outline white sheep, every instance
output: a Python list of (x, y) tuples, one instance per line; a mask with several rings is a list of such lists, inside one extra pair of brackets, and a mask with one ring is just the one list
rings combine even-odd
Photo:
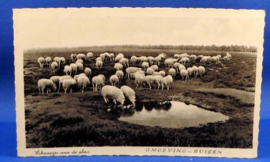
[(164, 77), (166, 76), (166, 72), (162, 70), (163, 71), (159, 71), (160, 75)]
[(174, 68), (170, 68), (168, 72), (168, 74), (172, 76), (173, 78), (174, 79), (176, 75), (176, 70)]
[(124, 54), (120, 53), (116, 55), (115, 60), (116, 61), (118, 62), (121, 58), (124, 58)]
[(49, 89), (51, 89), (55, 91), (57, 87), (56, 86), (53, 82), (52, 80), (48, 79), (39, 79), (38, 82), (37, 87), (38, 85), (39, 94), (42, 94), (40, 93), (44, 94), (44, 90), (46, 89), (47, 90), (47, 94), (49, 93)]
[(183, 65), (181, 63), (178, 67), (180, 73), (181, 70), (186, 70), (186, 67)]
[(147, 58), (147, 62), (148, 61), (150, 65), (153, 65), (154, 61), (154, 57), (152, 56), (148, 56)]
[(53, 61), (58, 63), (60, 69), (61, 59), (60, 57), (54, 57)]
[(96, 76), (92, 78), (92, 81), (93, 91), (98, 91), (99, 87), (101, 87), (105, 85), (105, 84), (102, 77), (100, 76)]
[(156, 85), (157, 90), (158, 89), (162, 86), (163, 78), (161, 75), (155, 75), (154, 78), (154, 82)]
[(86, 60), (91, 61), (93, 57), (93, 53), (92, 52), (88, 52), (86, 56)]
[(150, 75), (149, 75), (145, 77), (145, 81), (148, 85), (150, 89), (153, 87), (151, 86), (154, 82), (154, 76)]
[(63, 57), (60, 57), (60, 67), (63, 67), (65, 65), (66, 61), (67, 60)]
[(85, 54), (81, 53), (76, 55), (76, 59), (81, 59), (86, 60), (86, 58)]
[(92, 73), (92, 70), (91, 69), (87, 67), (88, 68), (85, 68), (84, 72), (88, 78), (90, 78)]
[(96, 62), (96, 66), (99, 71), (102, 67), (103, 65), (103, 62), (99, 60), (97, 61)]
[(181, 60), (179, 62), (184, 65), (188, 62), (189, 62), (189, 58), (188, 57), (185, 57), (181, 58)]
[(123, 85), (125, 86), (121, 86), (121, 88), (120, 88), (126, 98), (130, 99), (128, 100), (133, 104), (131, 105), (135, 105), (136, 99), (135, 91), (131, 88), (129, 86)]
[(189, 77), (191, 77), (193, 74), (193, 69), (194, 68), (191, 67), (187, 68), (187, 69)]
[(112, 98), (114, 103), (115, 103), (116, 106), (117, 102), (120, 102), (121, 106), (122, 107), (123, 107), (125, 99), (123, 92), (118, 88), (114, 86), (107, 85), (103, 87), (102, 88), (101, 93), (104, 99), (105, 103), (108, 103), (109, 102), (109, 98)]
[(71, 63), (70, 65), (71, 69), (71, 74), (73, 74), (73, 75), (77, 74), (78, 68), (76, 64), (75, 63)]
[(53, 63), (52, 61), (51, 68), (54, 74), (59, 67), (58, 63), (54, 61)]
[(194, 77), (198, 77), (197, 76), (199, 73), (198, 67), (194, 65), (192, 66)]
[(78, 62), (74, 63), (77, 65), (78, 71), (82, 72), (84, 69), (84, 67), (82, 63)]
[(111, 63), (112, 62), (113, 62), (115, 57), (114, 53), (110, 53), (109, 55)]
[(159, 66), (162, 59), (162, 58), (158, 56), (153, 59), (153, 64), (158, 65)]
[(40, 66), (40, 68), (43, 68), (45, 61), (44, 57), (39, 57), (38, 60), (37, 60)]
[(129, 60), (126, 58), (122, 58), (119, 60), (119, 64), (120, 63), (125, 67), (129, 67)]
[(158, 71), (158, 66), (156, 65), (152, 65), (151, 68), (152, 68), (156, 71)]
[(98, 61), (102, 61), (103, 62), (102, 58), (100, 57), (98, 57), (94, 60)]
[(104, 78), (106, 77), (102, 74), (97, 75), (102, 78), (104, 83), (105, 83), (106, 78)]
[(136, 56), (131, 56), (130, 61), (131, 64), (134, 65), (137, 63), (138, 59)]
[(80, 62), (78, 63), (84, 64), (84, 61), (81, 59), (77, 59), (75, 63)]
[(185, 57), (189, 58), (191, 56), (189, 54), (185, 53), (182, 54), (181, 55), (180, 53), (179, 58), (184, 58)]
[(152, 68), (151, 67), (147, 68), (146, 73), (148, 74), (146, 75), (151, 75), (156, 71)]
[(117, 70), (122, 70), (123, 69), (123, 65), (120, 63), (115, 63), (114, 68)]
[(46, 57), (45, 60), (46, 66), (47, 64), (50, 68), (50, 64), (52, 63), (52, 58), (50, 57)]
[(66, 74), (67, 75), (71, 75), (72, 69), (69, 65), (65, 65), (64, 70), (64, 71)]
[(131, 76), (133, 72), (134, 73), (138, 71), (141, 71), (141, 68), (133, 67), (130, 67), (126, 68), (126, 74), (128, 79), (132, 78), (131, 77), (130, 74)]
[(65, 92), (65, 95), (70, 88), (70, 92), (71, 94), (73, 89), (76, 85), (76, 81), (72, 78), (68, 78), (70, 79), (64, 79), (62, 85), (63, 83), (64, 94)]
[(170, 68), (172, 68), (174, 63), (175, 63), (175, 60), (171, 58), (169, 58), (165, 60), (164, 63), (165, 67)]
[(172, 88), (173, 79), (171, 75), (168, 75), (162, 79), (162, 91), (166, 85), (167, 89), (168, 91), (171, 87)]
[(200, 77), (205, 73), (205, 68), (203, 66), (199, 66), (198, 69), (198, 70)]
[(111, 84), (111, 85), (116, 86), (117, 83), (119, 86), (119, 79), (117, 75), (112, 75), (109, 79), (109, 80)]
[(184, 69), (180, 71), (180, 76), (181, 74), (182, 80), (188, 81), (186, 80), (189, 79), (188, 71)]
[(200, 62), (205, 64), (206, 63), (208, 62), (208, 57), (207, 56), (203, 56), (200, 61)]
[(162, 61), (165, 60), (166, 56), (166, 54), (165, 53), (161, 53), (157, 56), (160, 57)]
[(136, 74), (135, 72), (135, 79), (136, 89), (139, 88), (141, 88), (143, 85), (145, 81), (145, 75), (141, 74), (136, 73), (138, 74)]
[(193, 54), (193, 55), (190, 56), (191, 61), (192, 60), (196, 60), (197, 58), (197, 56)]
[(77, 83), (77, 79), (81, 76), (86, 76), (86, 74), (85, 73), (82, 73), (78, 74), (73, 77)]
[(76, 60), (76, 54), (71, 54), (71, 60), (74, 61)]
[(53, 76), (49, 78), (51, 79), (49, 80), (54, 81), (52, 82), (56, 85), (59, 85), (59, 83), (61, 76)]
[(143, 62), (141, 66), (145, 71), (149, 66), (149, 63), (147, 62)]
[(58, 92), (59, 94), (61, 87), (62, 89), (62, 84), (64, 79), (71, 79), (72, 77), (68, 75), (63, 75), (65, 76), (61, 76), (59, 81)]
[(105, 61), (106, 55), (105, 53), (101, 53), (100, 56), (100, 58), (103, 60), (101, 61)]
[(83, 93), (85, 88), (86, 88), (89, 83), (90, 85), (90, 81), (88, 77), (84, 75), (80, 75), (77, 79), (77, 85), (80, 89), (82, 92)]
[(115, 74), (119, 79), (119, 81), (122, 81), (123, 77), (124, 79), (124, 74), (122, 70), (117, 70)]

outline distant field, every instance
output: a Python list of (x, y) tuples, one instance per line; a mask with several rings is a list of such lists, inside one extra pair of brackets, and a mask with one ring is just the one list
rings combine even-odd
[[(27, 147), (55, 147), (78, 146), (176, 146), (213, 147), (246, 148), (252, 148), (253, 116), (253, 110), (254, 92), (247, 92), (255, 88), (256, 60), (256, 55), (248, 53), (232, 53), (232, 61), (223, 61), (219, 64), (204, 64), (197, 62), (189, 62), (186, 67), (203, 65), (206, 69), (206, 74), (201, 78), (191, 78), (188, 82), (182, 81), (178, 74), (171, 90), (167, 91), (163, 91), (155, 89), (150, 91), (148, 88), (136, 89), (137, 101), (145, 100), (169, 100), (173, 98), (191, 104), (198, 105), (204, 109), (222, 113), (230, 117), (229, 121), (222, 123), (210, 123), (204, 126), (180, 129), (174, 129), (144, 126), (118, 121), (116, 115), (106, 111), (106, 106), (100, 92), (93, 92), (91, 86), (88, 86), (85, 93), (77, 92), (65, 95), (62, 92), (58, 94), (54, 92), (44, 96), (38, 95), (37, 84), (38, 79), (52, 76), (51, 69), (47, 67), (40, 69), (36, 59), (41, 56), (45, 57), (50, 56), (52, 57), (59, 56), (67, 58), (67, 64), (71, 63), (70, 56), (72, 52), (76, 53), (81, 52), (85, 53), (90, 51), (40, 51), (36, 53), (31, 51), (24, 53), (24, 81), (25, 101), (26, 105), (25, 109), (27, 138)], [(91, 51), (96, 56), (105, 51), (112, 52), (116, 54), (122, 52), (128, 59), (133, 55), (157, 56), (161, 51), (167, 53), (170, 57), (177, 53), (182, 53), (185, 51), (164, 51), (153, 49), (142, 50), (118, 49), (109, 49), (105, 48), (96, 49)], [(99, 72), (95, 67), (94, 61), (85, 63), (89, 67), (93, 70), (93, 76), (101, 73), (108, 77), (115, 73), (113, 66), (114, 63), (108, 63)], [(247, 100), (243, 99), (236, 100), (232, 97), (227, 97), (231, 93), (236, 95), (237, 89), (251, 94)], [(192, 51), (193, 54), (213, 55), (220, 54), (224, 56), (225, 52)], [(135, 85), (133, 80), (123, 80), (120, 85), (127, 85), (135, 89)], [(55, 75), (64, 75), (60, 69)], [(163, 65), (159, 69), (167, 71)], [(106, 84), (110, 84), (107, 79)], [(217, 93), (218, 89), (222, 92)]]

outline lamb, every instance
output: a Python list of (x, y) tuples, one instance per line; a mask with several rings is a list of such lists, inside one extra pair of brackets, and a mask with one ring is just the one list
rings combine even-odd
[(181, 74), (182, 80), (188, 81), (186, 80), (189, 78), (188, 71), (184, 69), (180, 71), (180, 76)]
[(77, 79), (77, 85), (80, 89), (82, 92), (83, 93), (85, 88), (86, 88), (89, 83), (90, 85), (90, 81), (89, 78), (85, 75), (80, 75)]
[(88, 68), (85, 68), (84, 72), (88, 78), (90, 78), (92, 73), (92, 70), (91, 69), (87, 67)]
[(201, 78), (202, 76), (205, 72), (205, 68), (203, 66), (199, 66), (198, 69), (198, 71)]
[(147, 62), (143, 62), (141, 66), (145, 71), (149, 66), (149, 63)]
[(91, 61), (93, 57), (93, 53), (92, 52), (88, 52), (86, 56), (86, 60)]
[(145, 75), (141, 74), (135, 73), (135, 79), (136, 89), (139, 88), (141, 88), (143, 86), (145, 79)]
[(119, 79), (117, 75), (112, 75), (109, 79), (109, 80), (111, 84), (111, 85), (116, 86), (117, 83), (119, 86)]
[(148, 74), (146, 75), (151, 75), (156, 71), (152, 68), (151, 67), (147, 68), (146, 73)]
[(174, 68), (170, 68), (168, 74), (169, 72), (169, 76), (170, 74), (174, 79), (176, 75), (176, 70)]
[(171, 87), (172, 88), (173, 79), (171, 75), (169, 75), (165, 77), (162, 79), (162, 91), (166, 85), (167, 89), (168, 91)]
[(50, 57), (46, 57), (45, 60), (46, 65), (50, 66), (52, 62), (52, 58)]
[(41, 94), (41, 92), (44, 96), (44, 90), (47, 89), (47, 94), (49, 93), (49, 89), (51, 89), (55, 91), (57, 87), (56, 86), (53, 82), (52, 80), (48, 79), (39, 79), (38, 82), (37, 87), (38, 85), (39, 94)]
[(102, 77), (100, 76), (96, 76), (92, 78), (93, 91), (98, 91), (99, 87), (101, 87), (105, 85), (105, 84)]
[(81, 73), (84, 69), (84, 67), (82, 63), (78, 62), (74, 63), (77, 65), (78, 71), (81, 71)]
[(128, 86), (125, 85), (120, 88), (126, 98), (128, 98), (130, 102), (131, 102), (134, 107), (136, 99), (135, 91), (131, 88)]
[(85, 54), (81, 53), (76, 55), (76, 59), (81, 59), (86, 60), (86, 58)]
[(39, 57), (38, 60), (37, 60), (40, 66), (40, 68), (43, 68), (45, 61), (44, 57)]
[(117, 70), (122, 70), (123, 69), (123, 65), (120, 63), (115, 63), (114, 68)]
[(59, 67), (58, 63), (56, 62), (52, 62), (51, 67), (54, 74)]
[(149, 75), (145, 77), (145, 81), (149, 86), (150, 90), (152, 88), (151, 85), (152, 84), (154, 83), (154, 76), (150, 75)]
[(75, 63), (71, 63), (70, 65), (71, 69), (71, 74), (75, 75), (76, 74), (77, 74), (78, 69), (77, 71), (78, 68), (76, 64)]
[(75, 85), (76, 87), (76, 81), (72, 78), (68, 78), (70, 79), (64, 79), (62, 84), (63, 84), (64, 93), (66, 94), (68, 89), (70, 89), (70, 93), (72, 93), (72, 89), (73, 89)]
[(128, 67), (129, 65), (129, 60), (126, 58), (122, 58), (119, 60), (119, 64), (120, 62), (124, 67)]
[(130, 79), (130, 75), (133, 73), (138, 72), (136, 71), (141, 71), (141, 68), (133, 67), (130, 67), (126, 68), (126, 74), (128, 79)]
[(122, 70), (117, 70), (115, 74), (119, 79), (119, 82), (122, 81), (123, 77), (124, 79), (124, 74)]
[(125, 97), (121, 89), (118, 88), (114, 86), (107, 85), (102, 88), (101, 93), (104, 99), (105, 103), (108, 103), (109, 102), (109, 98), (113, 99), (114, 104), (117, 105), (117, 102), (120, 102), (121, 106), (122, 107), (123, 107), (125, 99)]
[(61, 76), (59, 80), (58, 93), (59, 93), (62, 86), (63, 80), (66, 79), (71, 79), (72, 77), (68, 75), (64, 75), (66, 76)]
[(156, 84), (156, 88), (159, 89), (162, 85), (163, 77), (161, 75), (157, 75), (155, 76), (154, 77), (154, 83)]
[(193, 70), (194, 77), (197, 77), (198, 73), (199, 73), (198, 68), (198, 67), (194, 65), (192, 68)]
[(71, 54), (71, 60), (74, 61), (76, 60), (76, 54)]
[(69, 65), (65, 65), (64, 70), (64, 71), (66, 74), (67, 75), (71, 75), (72, 69)]
[(103, 62), (99, 60), (97, 61), (96, 62), (96, 66), (99, 71), (102, 67), (103, 65)]
[(152, 65), (151, 68), (152, 68), (156, 71), (158, 71), (158, 66), (156, 65)]

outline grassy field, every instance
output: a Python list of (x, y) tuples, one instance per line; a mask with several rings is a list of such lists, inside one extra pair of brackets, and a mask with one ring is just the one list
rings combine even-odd
[[(70, 94), (56, 93), (54, 92), (44, 96), (38, 95), (37, 84), (38, 79), (43, 78), (49, 78), (52, 74), (50, 68), (46, 67), (40, 69), (37, 61), (37, 57), (56, 56), (66, 57), (68, 65), (71, 61), (70, 56), (71, 51), (40, 51), (36, 53), (29, 51), (24, 54), (24, 78), (26, 130), (27, 148), (48, 147), (87, 146), (180, 146), (246, 148), (251, 148), (252, 144), (255, 74), (256, 72), (256, 54), (232, 53), (233, 57), (231, 61), (224, 61), (220, 64), (206, 64), (206, 74), (201, 78), (192, 78), (187, 82), (182, 81), (178, 75), (170, 91), (163, 91), (155, 89), (150, 91), (149, 89), (145, 88), (135, 90), (138, 101), (152, 101), (177, 100), (191, 104), (197, 105), (202, 108), (229, 116), (229, 120), (224, 123), (212, 123), (199, 127), (193, 127), (178, 129), (144, 126), (118, 121), (117, 118), (122, 114), (127, 114), (134, 110), (107, 112), (107, 107), (104, 103), (103, 99), (99, 92), (93, 92), (91, 86), (87, 87), (86, 93), (77, 92)], [(161, 51), (151, 50), (144, 51), (140, 50), (132, 50), (132, 51), (117, 49), (112, 50), (104, 48), (101, 48), (91, 52), (96, 56), (105, 51), (117, 53), (122, 52), (128, 58), (133, 55), (150, 55), (155, 56)], [(92, 62), (86, 62), (86, 66), (90, 67), (93, 71), (93, 76), (102, 72), (107, 78), (115, 72), (113, 68), (113, 63), (106, 64), (99, 73)], [(120, 85), (127, 85), (135, 89), (135, 85), (133, 80), (123, 80)], [(196, 54), (206, 53), (210, 55), (220, 54), (224, 56), (224, 53), (205, 52), (192, 52)], [(162, 51), (167, 53), (170, 57), (175, 53), (180, 53), (184, 51)], [(187, 63), (187, 67), (195, 64), (198, 66), (203, 64), (197, 62)], [(55, 75), (64, 75), (60, 69)], [(165, 69), (162, 65), (161, 69)]]

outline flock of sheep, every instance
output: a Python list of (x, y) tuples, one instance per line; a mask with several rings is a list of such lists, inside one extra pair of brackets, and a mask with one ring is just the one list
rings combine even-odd
[[(79, 53), (81, 54), (71, 54), (71, 61), (73, 62), (66, 66), (66, 59), (63, 57), (54, 57), (53, 59), (50, 57), (41, 57), (37, 59), (41, 69), (45, 65), (49, 66), (54, 74), (58, 70), (62, 70), (67, 75), (59, 76), (51, 76), (49, 80), (44, 78), (38, 80), (38, 86), (39, 94), (43, 94), (46, 89), (47, 93), (52, 90), (60, 92), (63, 88), (65, 95), (69, 89), (71, 94), (74, 88), (75, 87), (79, 87), (82, 93), (92, 80), (93, 91), (97, 91), (101, 89), (101, 93), (106, 103), (109, 102), (110, 97), (116, 105), (118, 101), (123, 106), (126, 97), (134, 105), (136, 100), (135, 91), (131, 88), (125, 85), (120, 88), (115, 87), (121, 82), (123, 78), (134, 79), (137, 88), (148, 87), (150, 89), (154, 88), (163, 90), (166, 86), (167, 90), (171, 88), (176, 75), (179, 74), (183, 80), (187, 80), (191, 77), (202, 77), (205, 72), (205, 66), (196, 66), (195, 62), (200, 62), (204, 64), (208, 63), (219, 63), (221, 59), (230, 60), (232, 56), (228, 53), (222, 59), (221, 55), (212, 56), (194, 55), (190, 55), (186, 53), (180, 54), (174, 54), (174, 57), (170, 58), (164, 53), (161, 53), (154, 57), (152, 56), (139, 56), (141, 57), (133, 56), (129, 59), (125, 58), (124, 54), (120, 53), (115, 56), (114, 53), (107, 53), (109, 52), (101, 53), (95, 60), (95, 65), (98, 71), (100, 71), (104, 64), (110, 63), (114, 63), (115, 74), (109, 77), (109, 81), (111, 85), (105, 85), (106, 78), (102, 73), (92, 77), (92, 69), (86, 66), (85, 61), (91, 62), (94, 60), (94, 56), (92, 52), (85, 54)], [(184, 67), (188, 61), (194, 63), (193, 67)], [(159, 70), (161, 64), (165, 66), (166, 70)]]

